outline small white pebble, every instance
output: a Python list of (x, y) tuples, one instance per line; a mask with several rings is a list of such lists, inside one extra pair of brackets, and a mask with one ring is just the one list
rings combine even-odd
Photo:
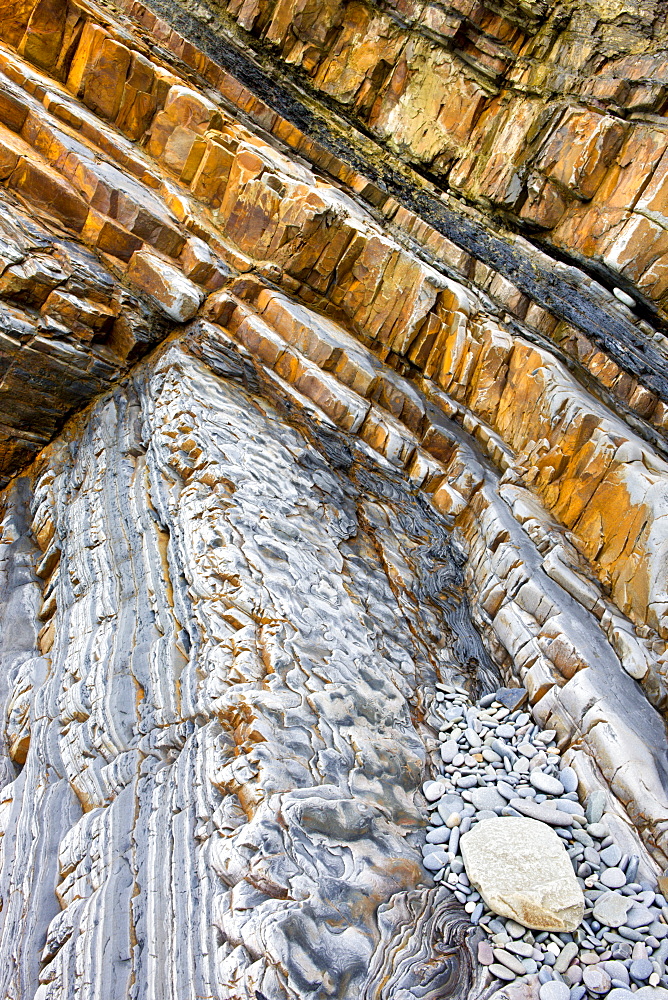
[(613, 295), (621, 302), (630, 308), (634, 308), (636, 304), (634, 299), (624, 291), (616, 286), (613, 290)]
[(445, 787), (440, 781), (426, 781), (423, 785), (423, 792), (426, 799), (431, 802), (435, 801), (443, 795), (445, 791)]

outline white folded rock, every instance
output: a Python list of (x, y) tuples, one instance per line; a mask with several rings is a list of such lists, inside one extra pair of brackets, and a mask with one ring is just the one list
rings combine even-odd
[(534, 819), (513, 817), (497, 817), (481, 821), (461, 837), (461, 852), (469, 881), (480, 893), (487, 906), (497, 914), (508, 917), (531, 929), (570, 932), (579, 926), (584, 914), (584, 896), (575, 876), (569, 857), (561, 840), (551, 827)]

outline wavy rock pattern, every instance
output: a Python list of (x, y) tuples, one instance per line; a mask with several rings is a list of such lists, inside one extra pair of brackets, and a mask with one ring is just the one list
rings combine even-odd
[[(403, 983), (409, 961), (411, 985), (424, 983), (419, 996), (439, 997), (474, 980), (464, 929), (447, 899), (415, 891), (425, 880), (417, 847), (422, 812), (413, 800), (425, 766), (424, 700), (435, 679), (458, 670), (457, 643), (489, 663), (471, 624), (453, 633), (447, 606), (456, 597), (462, 574), (445, 529), (400, 477), (338, 441), (333, 430), (312, 442), (270, 401), (219, 377), (176, 344), (69, 428), (64, 438), (39, 456), (30, 500), (24, 478), (8, 493), (3, 538), (12, 551), (2, 632), (18, 618), (24, 622), (20, 643), (5, 652), (8, 771), (20, 770), (3, 790), (2, 883), (8, 886), (2, 916), (2, 995), (9, 997), (93, 997), (106, 982), (106, 997), (234, 997), (377, 997), (374, 981)], [(34, 538), (43, 554), (34, 574)], [(459, 945), (448, 960), (448, 934)], [(460, 595), (458, 621), (467, 622)]]

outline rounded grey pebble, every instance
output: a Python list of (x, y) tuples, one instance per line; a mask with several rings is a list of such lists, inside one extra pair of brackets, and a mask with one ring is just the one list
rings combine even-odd
[(615, 889), (620, 888), (626, 884), (626, 876), (620, 868), (616, 867), (612, 867), (601, 873), (600, 880), (602, 884), (611, 889)]
[(464, 736), (469, 745), (474, 748), (478, 748), (482, 745), (482, 741), (477, 733), (471, 728), (467, 728), (465, 731)]
[(448, 764), (452, 762), (459, 752), (458, 744), (453, 740), (448, 740), (442, 744), (440, 749), (441, 757), (444, 763)]
[(562, 784), (566, 792), (576, 792), (578, 788), (578, 780), (577, 775), (574, 769), (568, 766), (561, 769), (559, 777)]
[(513, 981), (516, 977), (515, 973), (510, 971), (509, 969), (499, 963), (494, 963), (488, 967), (491, 973), (497, 978), (508, 982)]
[(630, 941), (637, 942), (644, 942), (647, 934), (643, 931), (639, 931), (625, 926), (618, 927), (619, 934)]
[(505, 923), (505, 930), (509, 935), (512, 938), (517, 940), (523, 938), (527, 929), (523, 926), (511, 919), (507, 919)]
[(668, 1000), (668, 990), (663, 987), (657, 987), (643, 986), (634, 993), (631, 994), (635, 1000)]
[(618, 287), (613, 287), (613, 294), (622, 304), (626, 305), (629, 309), (633, 309), (636, 305), (635, 300), (626, 292)]
[(471, 793), (472, 802), (476, 809), (495, 812), (505, 806), (506, 800), (492, 787), (476, 788)]
[(607, 994), (610, 990), (611, 986), (611, 978), (605, 970), (598, 964), (593, 966), (586, 966), (583, 971), (583, 980), (584, 984), (589, 991), (597, 995)]
[(450, 836), (450, 828), (442, 826), (428, 832), (426, 836), (427, 842), (433, 844), (442, 844), (447, 842)]
[(586, 993), (586, 988), (581, 985), (574, 985), (570, 990), (570, 1000), (582, 1000)]
[(453, 812), (461, 812), (464, 807), (464, 801), (460, 796), (455, 793), (449, 792), (438, 802), (438, 813), (445, 822)]
[(540, 1000), (570, 1000), (570, 988), (564, 983), (551, 980), (541, 984), (539, 992)]
[(627, 927), (637, 929), (647, 927), (652, 923), (653, 919), (652, 911), (647, 907), (640, 904), (634, 904), (628, 912), (625, 923)]
[(448, 856), (442, 851), (437, 849), (434, 851), (426, 855), (423, 860), (423, 865), (427, 870), (435, 872), (444, 867), (448, 862)]
[(618, 980), (622, 982), (627, 988), (629, 984), (629, 978), (628, 971), (622, 961), (616, 960), (610, 960), (602, 964), (604, 968), (612, 980)]
[(466, 775), (458, 779), (457, 784), (458, 788), (469, 789), (477, 786), (477, 777), (474, 775)]
[(476, 817), (477, 821), (481, 821), (485, 819), (496, 818), (497, 814), (496, 812), (488, 809), (482, 809), (477, 812)]
[(552, 777), (537, 769), (531, 773), (530, 780), (532, 786), (542, 793), (555, 796), (559, 796), (563, 794), (565, 790), (563, 784), (556, 778)]
[(618, 865), (622, 857), (622, 850), (615, 844), (613, 844), (601, 851), (600, 855), (601, 859), (606, 866), (614, 867)]
[(636, 995), (630, 989), (622, 988), (614, 988), (607, 994), (606, 1000), (632, 1000)]
[(636, 980), (643, 981), (647, 980), (654, 970), (651, 962), (647, 959), (637, 959), (632, 961), (629, 970), (631, 977)]
[(587, 821), (591, 824), (595, 824), (599, 822), (604, 810), (606, 802), (606, 795), (602, 790), (598, 790), (591, 793), (587, 800), (586, 807), (586, 813)]

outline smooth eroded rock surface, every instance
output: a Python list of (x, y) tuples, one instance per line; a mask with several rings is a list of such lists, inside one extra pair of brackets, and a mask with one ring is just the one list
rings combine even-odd
[(461, 847), (467, 875), (490, 908), (501, 915), (510, 917), (525, 926), (540, 930), (573, 931), (580, 925), (584, 910), (584, 897), (575, 877), (570, 860), (558, 835), (547, 825), (528, 818), (501, 817), (482, 821), (461, 838)]

